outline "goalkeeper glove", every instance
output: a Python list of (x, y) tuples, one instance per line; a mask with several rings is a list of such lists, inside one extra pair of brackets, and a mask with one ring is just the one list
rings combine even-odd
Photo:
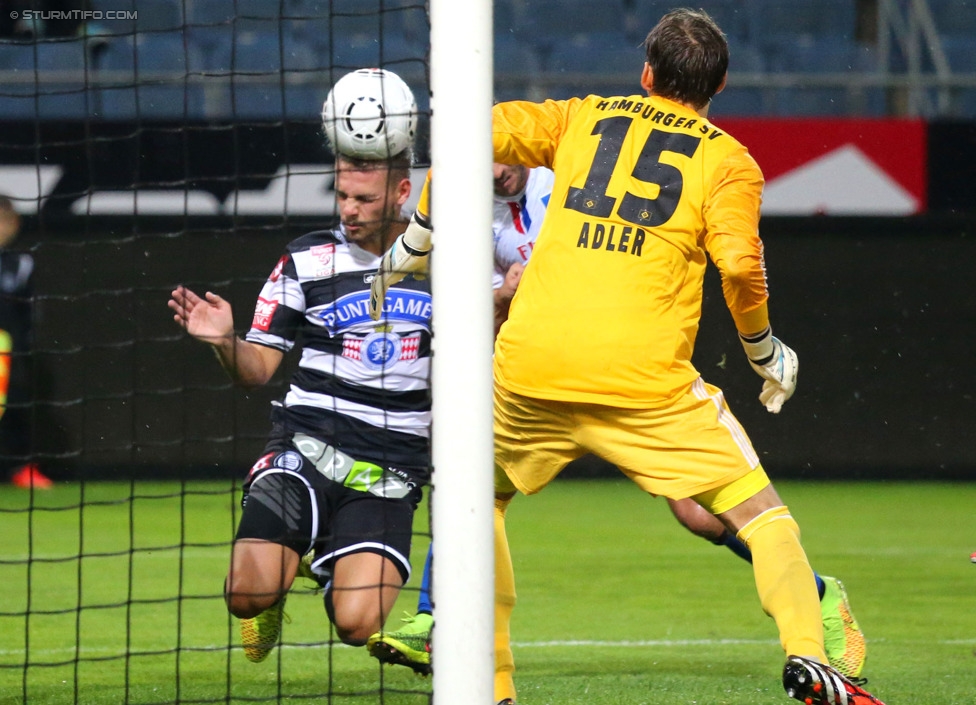
[(798, 366), (796, 353), (772, 335), (771, 329), (768, 325), (761, 333), (747, 337), (740, 333), (739, 336), (751, 366), (765, 380), (759, 399), (769, 412), (778, 414), (783, 405), (793, 394), (795, 390)]
[(372, 319), (377, 321), (380, 317), (388, 289), (409, 275), (422, 276), (427, 274), (429, 267), (429, 255), (431, 247), (431, 228), (426, 224), (422, 223), (415, 212), (405, 231), (397, 237), (393, 244), (382, 257), (378, 271), (372, 281), (369, 304), (369, 312)]

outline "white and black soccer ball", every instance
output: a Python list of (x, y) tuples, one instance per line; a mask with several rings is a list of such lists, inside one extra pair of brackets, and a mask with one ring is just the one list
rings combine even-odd
[(323, 129), (333, 153), (361, 159), (385, 160), (412, 146), (417, 130), (417, 105), (411, 90), (397, 74), (384, 69), (364, 68), (346, 74), (333, 86), (323, 106), (322, 115)]

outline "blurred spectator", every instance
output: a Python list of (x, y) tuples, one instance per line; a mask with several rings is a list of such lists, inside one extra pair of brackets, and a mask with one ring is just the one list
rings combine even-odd
[(23, 9), (33, 9), (32, 4), (29, 0), (0, 0), (0, 39), (11, 39), (29, 41), (35, 37), (34, 24), (30, 22), (25, 22), (22, 18)]
[[(0, 0), (0, 39), (11, 39), (29, 41), (45, 37), (67, 37), (80, 36), (85, 21), (82, 12), (92, 10), (91, 0)], [(38, 16), (25, 19), (24, 10), (42, 13)]]
[(878, 0), (856, 0), (856, 16), (857, 22), (855, 30), (855, 40), (864, 43), (873, 45), (877, 44), (878, 38)]
[(0, 195), (0, 467), (7, 472), (13, 484), (20, 487), (49, 488), (52, 483), (30, 458), (32, 443), (31, 375), (32, 291), (33, 258), (30, 254), (9, 249), (19, 234), (21, 224), (20, 217), (9, 198)]

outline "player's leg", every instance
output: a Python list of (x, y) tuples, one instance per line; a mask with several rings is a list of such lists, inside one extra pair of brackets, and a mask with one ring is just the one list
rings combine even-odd
[(229, 612), (241, 619), (254, 617), (278, 602), (289, 589), (297, 572), (299, 556), (294, 550), (270, 541), (246, 538), (235, 540), (232, 552), (231, 566), (225, 584), (225, 597)]
[(7, 408), (8, 394), (11, 379), (12, 347), (12, 338), (6, 330), (0, 329), (0, 417), (2, 417)]
[[(613, 453), (621, 454), (623, 462), (615, 463), (653, 494), (682, 497), (695, 485), (710, 488), (692, 499), (736, 533), (754, 519), (756, 539), (751, 543), (752, 532), (738, 533), (737, 537), (752, 553), (754, 571), (763, 607), (776, 620), (786, 653), (826, 660), (818, 595), (813, 575), (799, 541), (799, 531), (771, 485), (745, 432), (729, 409), (720, 390), (698, 380), (684, 397), (656, 413), (631, 414), (627, 425), (620, 431), (595, 422), (593, 433)], [(629, 471), (638, 458), (660, 463), (661, 470)], [(658, 454), (656, 446), (662, 437), (682, 452)], [(641, 435), (648, 435), (654, 441), (648, 442)], [(763, 555), (757, 555), (756, 545)]]
[[(511, 646), (510, 624), (516, 601), (514, 570), (505, 525), (505, 515), (514, 493), (510, 491), (499, 492), (496, 490), (494, 517), (495, 593), (494, 649), (495, 653), (494, 697), (497, 703), (507, 699), (514, 701), (516, 694), (514, 683), (514, 659)], [(501, 482), (501, 488), (505, 487), (504, 478)], [(496, 479), (496, 488), (500, 485)]]
[(296, 576), (301, 556), (310, 546), (312, 518), (312, 489), (299, 475), (273, 468), (256, 475), (246, 488), (241, 519), (233, 547), (230, 567), (225, 584), (225, 599), (230, 612), (241, 619), (241, 635), (246, 657), (253, 662), (263, 661), (279, 639), (286, 595)]
[(736, 555), (748, 562), (752, 563), (752, 557), (747, 547), (715, 517), (690, 498), (677, 499), (668, 499), (669, 506), (673, 514), (682, 525), (694, 534), (703, 538), (718, 546), (725, 546)]
[(256, 475), (245, 490), (242, 514), (234, 543), (230, 567), (225, 587), (225, 598), (230, 612), (241, 618), (253, 617), (277, 602), (287, 592), (295, 578), (302, 552), (310, 544), (311, 489), (298, 475), (273, 468)]
[[(747, 546), (736, 537), (734, 533), (730, 532), (720, 520), (703, 508), (691, 498), (682, 499), (668, 499), (669, 506), (676, 519), (692, 533), (705, 539), (718, 546), (725, 546), (736, 555), (752, 564), (752, 555)], [(820, 577), (815, 572), (815, 579), (817, 583), (819, 593), (823, 596), (824, 584)]]
[(753, 566), (756, 583), (763, 610), (776, 621), (782, 645), (787, 654), (807, 657), (826, 662), (818, 595), (815, 588), (813, 573), (799, 540), (799, 528), (766, 476), (760, 465), (748, 474), (724, 487), (704, 493), (697, 498), (727, 524), (750, 549), (753, 555)]
[(50, 489), (54, 484), (31, 458), (32, 424), (32, 413), (29, 407), (32, 386), (29, 359), (22, 351), (15, 350), (14, 339), (7, 330), (0, 329), (0, 469), (9, 476), (12, 485), (26, 489)]
[(726, 486), (699, 495), (696, 499), (722, 519), (750, 549), (753, 555), (754, 578), (762, 607), (776, 622), (787, 660), (783, 675), (784, 687), (789, 695), (810, 705), (864, 705), (881, 703), (830, 665), (826, 654), (818, 595), (812, 580), (812, 572), (801, 544), (799, 527), (766, 477), (760, 465), (753, 471)]
[[(581, 442), (618, 467), (650, 494), (669, 497), (691, 497), (722, 520), (752, 552), (755, 580), (763, 608), (776, 622), (787, 656), (806, 657), (826, 665), (819, 601), (811, 569), (799, 540), (799, 529), (766, 477), (747, 435), (728, 408), (721, 391), (697, 379), (687, 393), (666, 407), (647, 410), (580, 410), (577, 414)], [(827, 701), (808, 688), (793, 690), (811, 698), (807, 705), (827, 705)], [(829, 665), (822, 668), (842, 679)], [(842, 705), (848, 705), (855, 700), (837, 700)]]
[(515, 578), (505, 524), (507, 508), (516, 492), (531, 494), (542, 489), (571, 461), (586, 453), (572, 438), (573, 424), (570, 405), (530, 399), (507, 391), (496, 384), (494, 394), (495, 503), (494, 517), (495, 590), (495, 703), (514, 703), (516, 695), (514, 683), (514, 660), (511, 649), (510, 622), (516, 601)]
[(331, 538), (312, 566), (317, 572), (324, 566), (328, 566), (332, 579), (325, 592), (326, 609), (340, 639), (347, 644), (357, 646), (366, 645), (371, 636), (382, 629), (403, 585), (410, 576), (410, 553), (413, 513), (420, 494), (415, 498), (387, 499), (356, 489), (335, 485), (333, 489), (338, 498), (329, 533)]
[(431, 594), (432, 563), (433, 557), (433, 544), (431, 541), (425, 561), (423, 573), (418, 598), (417, 613), (432, 615), (433, 609)]
[(718, 546), (723, 546), (747, 562), (752, 563), (752, 556), (749, 550), (733, 533), (729, 531), (721, 521), (704, 509), (691, 498), (675, 499), (668, 498), (668, 503), (673, 515), (684, 527), (694, 534)]
[[(848, 678), (861, 679), (866, 657), (866, 640), (853, 615), (846, 591), (840, 580), (832, 577), (822, 577), (814, 571), (814, 576), (820, 601), (825, 647), (830, 665)], [(678, 521), (693, 533), (706, 539), (717, 545), (726, 546), (734, 553), (750, 563), (752, 559), (751, 551), (717, 518), (703, 508), (691, 498), (677, 500), (669, 499), (669, 506)]]
[(367, 648), (372, 656), (385, 663), (407, 666), (423, 676), (431, 673), (431, 638), (433, 627), (433, 608), (431, 600), (431, 580), (433, 548), (430, 544), (425, 562), (416, 614), (405, 617), (399, 627), (392, 631), (378, 631), (371, 635), (367, 642)]
[(331, 601), (331, 617), (341, 641), (352, 646), (362, 646), (366, 644), (370, 636), (381, 629), (398, 596), (404, 580), (398, 565), (387, 556), (365, 551), (343, 556), (334, 562), (332, 585), (328, 591)]
[(246, 658), (253, 662), (263, 661), (279, 641), (287, 593), (294, 579), (300, 557), (293, 549), (269, 541), (243, 538), (235, 541), (232, 556), (231, 566), (225, 585), (225, 598), (230, 612), (240, 619), (240, 632)]
[[(799, 543), (797, 528), (771, 486), (745, 433), (726, 406), (720, 391), (699, 381), (688, 394), (659, 410), (637, 411), (607, 410), (582, 417), (581, 431), (588, 446), (614, 464), (652, 495), (671, 497), (693, 496), (694, 500), (736, 532), (755, 519), (758, 523), (738, 536), (752, 552), (754, 572), (764, 610), (776, 620), (786, 653), (826, 660), (818, 600), (812, 572)], [(778, 507), (781, 514), (763, 513)]]

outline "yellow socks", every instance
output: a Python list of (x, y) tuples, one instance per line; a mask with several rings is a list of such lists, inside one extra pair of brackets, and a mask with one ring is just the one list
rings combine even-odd
[(495, 665), (494, 698), (495, 702), (508, 698), (515, 699), (515, 689), (513, 680), (514, 662), (511, 649), (510, 630), (511, 615), (516, 601), (514, 571), (505, 529), (505, 513), (510, 500), (502, 500), (496, 499), (494, 513), (495, 590)]
[(779, 630), (781, 643), (787, 655), (803, 656), (818, 659), (823, 663), (828, 663), (824, 649), (820, 604), (813, 573), (800, 542), (798, 525), (784, 505), (763, 512), (740, 530), (737, 535), (752, 551), (755, 580), (762, 607), (775, 621)]

